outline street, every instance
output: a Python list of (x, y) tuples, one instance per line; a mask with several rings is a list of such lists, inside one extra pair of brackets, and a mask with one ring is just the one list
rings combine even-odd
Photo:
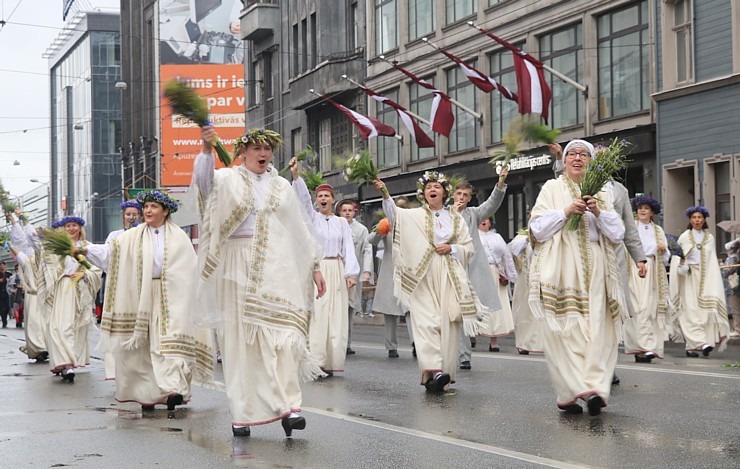
[[(232, 438), (226, 394), (194, 386), (191, 404), (170, 413), (162, 408), (143, 416), (138, 404), (115, 402), (113, 381), (104, 381), (101, 359), (79, 372), (73, 385), (51, 375), (46, 364), (34, 364), (18, 351), (24, 331), (10, 327), (0, 331), (0, 376), (2, 429), (0, 433), (1, 467), (80, 467), (87, 468), (162, 467), (220, 467), (373, 468), (460, 467), (469, 468), (590, 467), (621, 468), (654, 467), (721, 468), (740, 467), (740, 369), (721, 366), (740, 361), (740, 341), (735, 340), (724, 353), (697, 359), (685, 358), (682, 344), (666, 344), (666, 357), (651, 364), (636, 364), (631, 356), (620, 355), (617, 371), (622, 384), (615, 386), (608, 406), (600, 416), (564, 415), (557, 410), (543, 355), (517, 356), (511, 338), (500, 340), (502, 353), (488, 353), (486, 339), (479, 337), (471, 371), (459, 371), (450, 394), (428, 396), (418, 382), (418, 368), (410, 352), (405, 327), (399, 330), (400, 359), (389, 359), (383, 345), (382, 317), (357, 319), (353, 334), (353, 347), (358, 354), (348, 357), (345, 374), (304, 385), (303, 413), (308, 427), (286, 440), (279, 423), (253, 427), (251, 438)], [(91, 345), (97, 342), (97, 333), (91, 335)]]

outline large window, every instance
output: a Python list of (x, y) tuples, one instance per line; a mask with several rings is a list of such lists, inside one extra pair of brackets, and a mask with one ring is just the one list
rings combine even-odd
[[(503, 134), (505, 133), (511, 120), (518, 115), (518, 104), (514, 101), (504, 98), (502, 94), (496, 90), (489, 93), (491, 105), (491, 127), (492, 143), (501, 142)], [(511, 90), (515, 90), (517, 88), (515, 71), (514, 70), (513, 53), (508, 50), (503, 50), (490, 55), (491, 75), (496, 81)], [(517, 47), (521, 48), (523, 46), (518, 43)]]
[(398, 48), (397, 6), (397, 0), (375, 0), (376, 43), (376, 53), (379, 54)]
[[(414, 82), (409, 86), (410, 104), (410, 111), (428, 120), (431, 112), (434, 95), (431, 91), (421, 86)], [(419, 148), (417, 144), (412, 140), (411, 147), (411, 160), (416, 161), (435, 157), (435, 148)], [(436, 135), (431, 132), (431, 127), (418, 121), (420, 128), (434, 139)], [(425, 79), (429, 83), (433, 84), (433, 76)]]
[[(730, 164), (727, 160), (713, 165), (715, 182), (715, 189), (716, 197), (715, 202), (716, 206), (713, 215), (716, 214), (716, 221), (729, 220), (733, 219), (731, 208), (730, 168)], [(716, 232), (717, 252), (724, 252), (724, 245), (732, 239), (732, 234), (726, 231), (718, 229)]]
[(692, 8), (692, 4), (691, 0), (676, 0), (673, 6), (673, 29), (675, 36), (676, 65), (677, 69), (676, 79), (677, 83), (690, 82), (693, 78), (693, 61)]
[(477, 12), (477, 8), (478, 0), (446, 0), (446, 23), (449, 24), (459, 21)]
[[(448, 152), (454, 152), (474, 148), (478, 146), (478, 130), (479, 126), (475, 117), (468, 113), (463, 111), (458, 107), (454, 105), (453, 110), (455, 117), (455, 122), (452, 128), (448, 141)], [(451, 98), (456, 100), (471, 109), (478, 111), (478, 101), (476, 98), (476, 87), (471, 83), (458, 66), (447, 71), (448, 94)], [(475, 68), (475, 61), (468, 64)]]
[(598, 56), (599, 78), (599, 118), (608, 118), (638, 112), (649, 108), (650, 78), (650, 59), (649, 48), (650, 40), (648, 26), (649, 17), (647, 0), (643, 0), (626, 7), (608, 13), (598, 18)]
[[(399, 165), (400, 143), (395, 137), (389, 137), (377, 136), (378, 160), (378, 164), (382, 167), (391, 167)], [(386, 124), (394, 128), (398, 133), (399, 127), (399, 118), (397, 113), (394, 108), (377, 102), (377, 119)], [(385, 92), (380, 93), (392, 101), (398, 102), (398, 89)]]
[[(546, 35), (540, 38), (540, 61), (577, 82), (581, 82), (583, 78), (582, 26), (578, 24)], [(583, 120), (583, 99), (580, 91), (549, 73), (546, 74), (553, 96), (550, 106), (550, 122), (553, 128), (561, 128), (581, 124)]]
[(408, 0), (409, 10), (408, 14), (409, 28), (409, 40), (413, 40), (435, 31), (434, 10), (434, 0)]
[(301, 72), (300, 67), (300, 57), (299, 53), (300, 47), (299, 24), (297, 23), (292, 26), (292, 32), (293, 50), (291, 53), (293, 66), (292, 69), (292, 77), (298, 76)]

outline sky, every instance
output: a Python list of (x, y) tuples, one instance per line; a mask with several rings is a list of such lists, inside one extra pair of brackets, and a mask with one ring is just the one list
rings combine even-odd
[[(50, 119), (49, 114), (49, 62), (41, 56), (65, 25), (62, 18), (63, 0), (0, 0), (0, 19), (7, 23), (0, 30), (0, 180), (11, 195), (21, 195), (40, 186), (29, 179), (37, 179), (43, 182), (49, 182)], [(119, 0), (82, 0), (74, 8), (102, 8), (104, 12), (119, 6)], [(20, 164), (14, 166), (16, 159)]]

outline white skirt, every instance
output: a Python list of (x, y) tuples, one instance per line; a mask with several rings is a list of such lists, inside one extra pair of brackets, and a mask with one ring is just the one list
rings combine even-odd
[(37, 359), (43, 352), (47, 352), (46, 339), (46, 332), (48, 329), (49, 316), (45, 312), (46, 306), (44, 302), (39, 302), (37, 294), (25, 294), (24, 318), (25, 326), (25, 345), (22, 349), (30, 359)]
[(316, 299), (314, 304), (315, 310), (310, 322), (309, 337), (309, 348), (314, 361), (325, 371), (332, 372), (343, 372), (344, 368), (348, 338), (348, 291), (345, 278), (343, 262), (339, 259), (321, 259), (320, 268), (326, 283), (326, 292), (320, 299)]
[(698, 265), (691, 265), (689, 273), (685, 276), (679, 276), (681, 301), (682, 309), (678, 316), (680, 327), (686, 343), (686, 350), (701, 350), (704, 345), (715, 346), (720, 343), (720, 329), (717, 320), (717, 315), (705, 309), (699, 308), (699, 286), (702, 279), (702, 272)]
[(54, 299), (49, 320), (47, 336), (48, 340), (46, 344), (48, 348), (51, 371), (55, 373), (59, 372), (66, 368), (81, 367), (90, 363), (88, 339), (88, 329), (92, 321), (92, 309), (77, 314), (76, 295), (76, 288), (70, 277), (64, 277), (55, 284)]
[(508, 285), (501, 285), (499, 281), (499, 272), (494, 264), (489, 264), (498, 293), (501, 305), (501, 310), (493, 313), (487, 314), (484, 320), (487, 323), (485, 329), (487, 332), (480, 335), (490, 337), (497, 337), (509, 335), (514, 332), (514, 320), (513, 318)]
[(532, 352), (541, 352), (544, 350), (543, 339), (543, 333), (544, 321), (537, 320), (532, 314), (528, 301), (529, 291), (529, 286), (528, 271), (525, 269), (519, 273), (512, 300), (512, 313), (515, 325), (515, 344), (517, 349)]
[(652, 351), (658, 358), (663, 358), (664, 342), (666, 336), (665, 323), (661, 326), (657, 316), (658, 301), (657, 268), (663, 268), (661, 264), (656, 263), (655, 258), (650, 256), (647, 261), (647, 274), (645, 278), (640, 278), (636, 268), (631, 268), (630, 283), (630, 293), (634, 314), (629, 320), (624, 321), (623, 328), (624, 348), (626, 354), (638, 354)]

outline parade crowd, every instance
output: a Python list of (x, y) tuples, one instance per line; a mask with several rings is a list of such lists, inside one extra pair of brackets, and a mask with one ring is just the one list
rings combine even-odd
[[(498, 338), (512, 334), (519, 354), (544, 353), (555, 392), (555, 404), (562, 412), (598, 415), (609, 402), (620, 343), (641, 364), (664, 358), (664, 341), (684, 342), (687, 357), (709, 357), (714, 350), (721, 352), (730, 337), (740, 336), (740, 241), (728, 242), (726, 266), (720, 267), (714, 237), (707, 229), (708, 210), (700, 205), (686, 209), (687, 228), (678, 239), (679, 252), (672, 254), (664, 230), (653, 221), (662, 209), (657, 200), (642, 195), (631, 198), (623, 184), (610, 180), (596, 196), (581, 195), (579, 185), (597, 149), (582, 139), (549, 146), (555, 158), (554, 177), (544, 184), (532, 208), (528, 224), (508, 245), (493, 227), (493, 217), (506, 195), (506, 168), (489, 198), (476, 207), (469, 207), (475, 188), (465, 180), (452, 185), (451, 178), (435, 170), (426, 171), (417, 182), (417, 201), (392, 197), (382, 179), (371, 182), (382, 196), (382, 217), (370, 231), (355, 219), (359, 206), (352, 200), (336, 200), (333, 187), (324, 183), (309, 191), (297, 158), (290, 159), (291, 183), (272, 166), (273, 152), (281, 149), (282, 137), (272, 130), (252, 129), (237, 140), (233, 155), (244, 163), (216, 170), (213, 127), (202, 128), (202, 150), (194, 162), (192, 190), (197, 190), (200, 214), (198, 252), (185, 232), (170, 219), (180, 205), (164, 191), (147, 190), (121, 205), (123, 229), (113, 232), (102, 245), (86, 241), (84, 219), (68, 215), (46, 229), (65, 231), (74, 244), (66, 256), (50, 253), (45, 231), (32, 226), (20, 212), (5, 214), (11, 224), (11, 248), (19, 268), (20, 289), (25, 293), (25, 345), (20, 349), (32, 360), (49, 362), (51, 372), (74, 384), (75, 369), (90, 364), (89, 332), (96, 297), (102, 288), (101, 342), (96, 345), (105, 358), (105, 379), (115, 379), (115, 399), (139, 404), (145, 413), (162, 404), (170, 410), (190, 402), (193, 384), (224, 389), (228, 399), (234, 436), (249, 436), (253, 427), (279, 421), (287, 436), (307, 426), (301, 411), (301, 383), (343, 373), (351, 347), (352, 322), (355, 314), (383, 314), (388, 358), (398, 358), (398, 321), (405, 321), (419, 370), (419, 382), (431, 393), (446, 393), (460, 370), (473, 370), (472, 351), (478, 337), (486, 337), (489, 352), (500, 352)], [(0, 265), (2, 320), (5, 328), (10, 304), (4, 263)], [(224, 383), (214, 380), (216, 362), (222, 362)], [(729, 322), (725, 286), (727, 281), (733, 321)]]

